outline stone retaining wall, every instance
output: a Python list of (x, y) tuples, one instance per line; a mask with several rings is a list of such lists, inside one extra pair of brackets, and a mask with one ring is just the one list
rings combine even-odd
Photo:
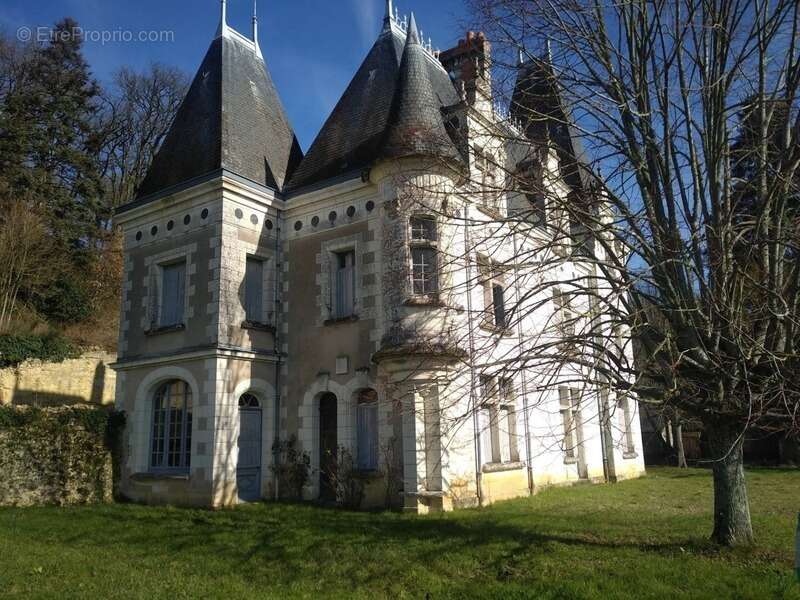
[(61, 405), (102, 404), (114, 404), (116, 374), (107, 366), (116, 360), (116, 354), (98, 350), (85, 352), (80, 358), (65, 360), (59, 363), (34, 360), (25, 362), (14, 368), (0, 369), (0, 405), (54, 406)]

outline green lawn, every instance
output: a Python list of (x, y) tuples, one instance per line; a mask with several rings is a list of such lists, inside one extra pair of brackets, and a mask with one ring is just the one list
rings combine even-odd
[(711, 523), (711, 479), (703, 470), (652, 469), (645, 479), (615, 484), (546, 490), (534, 497), (502, 503), (489, 508), (426, 516), (352, 513), (299, 505), (259, 504), (220, 512), (125, 505), (60, 508), (0, 509), (0, 594), (4, 597), (138, 597), (145, 598), (190, 597), (426, 597), (665, 598), (800, 598), (800, 586), (793, 577), (793, 555), (796, 515), (800, 505), (800, 470), (752, 470), (748, 477), (757, 547), (745, 550), (720, 550), (705, 542)]

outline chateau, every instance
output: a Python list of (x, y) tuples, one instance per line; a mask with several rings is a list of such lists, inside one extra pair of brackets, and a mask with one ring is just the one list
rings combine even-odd
[[(507, 168), (538, 168), (551, 194), (566, 198), (584, 182), (569, 164), (579, 159), (579, 149), (563, 122), (523, 124), (520, 107), (539, 95), (546, 60), (521, 61), (511, 108), (502, 110), (491, 101), (490, 47), (482, 34), (469, 33), (456, 47), (439, 53), (421, 38), (414, 20), (401, 19), (388, 2), (378, 37), (310, 148), (303, 155), (259, 48), (255, 17), (252, 40), (227, 26), (223, 0), (221, 24), (136, 198), (115, 216), (124, 236), (124, 281), (120, 326), (116, 403), (127, 415), (121, 490), (134, 501), (218, 507), (288, 494), (273, 466), (291, 449), (310, 458), (309, 474), (298, 493), (306, 500), (335, 500), (346, 454), (363, 489), (362, 508), (389, 505), (422, 512), (481, 504), (532, 493), (545, 485), (636, 477), (644, 472), (636, 401), (574, 386), (575, 377), (548, 371), (534, 361), (508, 361), (529, 336), (558, 335), (553, 325), (582, 310), (548, 291), (534, 292), (541, 277), (569, 280), (592, 275), (577, 255), (566, 254), (546, 273), (534, 272), (514, 258), (545, 247), (548, 219), (558, 219), (543, 196), (493, 192)], [(544, 378), (563, 378), (564, 385), (542, 386)]]

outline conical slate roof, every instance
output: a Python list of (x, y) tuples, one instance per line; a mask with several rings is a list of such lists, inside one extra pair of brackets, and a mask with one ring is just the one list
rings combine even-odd
[(271, 78), (256, 44), (229, 28), (221, 26), (218, 36), (211, 44), (163, 143), (137, 193), (139, 199), (223, 169), (259, 184), (280, 190), (302, 158), (302, 153)]
[(428, 73), (428, 59), (420, 41), (414, 16), (412, 13), (405, 46), (399, 70), (399, 80), (383, 147), (382, 155), (387, 158), (397, 158), (407, 156), (435, 156), (447, 159), (459, 159), (459, 154), (445, 129), (441, 108)]
[[(407, 35), (388, 17), (381, 33), (329, 117), (290, 181), (289, 188), (294, 190), (370, 166), (382, 158), (391, 158), (410, 153), (432, 151), (431, 141), (436, 139), (435, 149), (446, 157), (457, 155), (454, 143), (445, 132), (441, 109), (460, 103), (460, 99), (446, 71), (433, 57), (427, 55), (419, 42), (415, 27), (409, 27), (415, 37), (407, 45)], [(423, 144), (423, 129), (432, 136)]]
[(570, 111), (563, 104), (558, 82), (549, 60), (535, 59), (520, 64), (510, 109), (511, 115), (523, 125), (527, 137), (536, 143), (546, 143), (548, 140), (554, 144), (561, 162), (563, 175), (568, 185), (574, 189), (587, 189), (589, 182), (586, 157), (579, 133), (574, 126)]

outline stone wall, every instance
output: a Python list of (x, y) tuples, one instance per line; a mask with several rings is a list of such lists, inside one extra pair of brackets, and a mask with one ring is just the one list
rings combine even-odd
[(116, 360), (117, 355), (99, 350), (85, 352), (80, 358), (65, 360), (59, 363), (34, 360), (25, 362), (13, 368), (0, 369), (0, 405), (54, 406), (58, 405), (113, 404), (115, 395), (116, 374), (107, 366)]
[(118, 436), (124, 421), (120, 413), (115, 413), (104, 407), (52, 407), (43, 409), (28, 407), (7, 407), (0, 407), (0, 506), (26, 506), (48, 504), (57, 505), (108, 502), (113, 498), (115, 474), (114, 457), (118, 455)]

